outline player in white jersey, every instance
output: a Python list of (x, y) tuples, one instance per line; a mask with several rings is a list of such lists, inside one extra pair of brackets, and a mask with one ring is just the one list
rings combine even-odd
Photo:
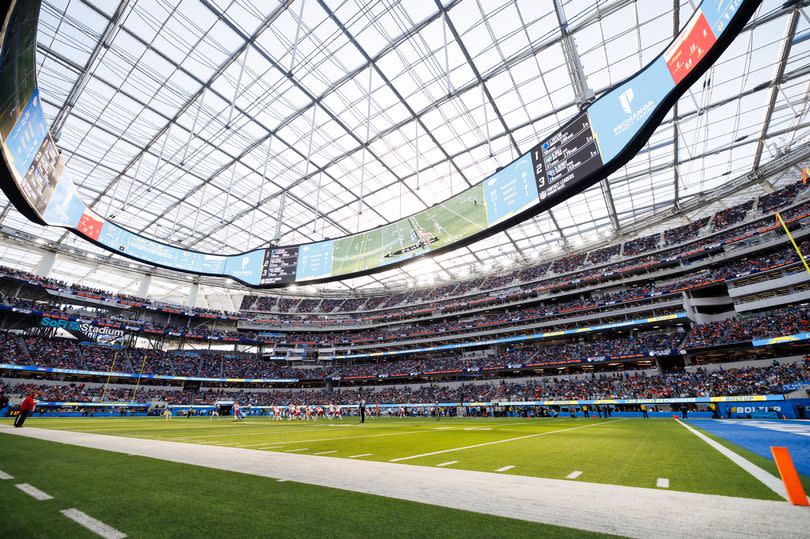
[(280, 421), (283, 419), (282, 416), (282, 412), (280, 407), (276, 405), (276, 406), (273, 407), (274, 415), (274, 420), (276, 421)]
[(339, 405), (335, 405), (334, 410), (333, 417), (334, 417), (342, 421), (343, 420), (341, 407)]
[(172, 419), (172, 414), (173, 416), (172, 410), (167, 407), (165, 411), (164, 412), (165, 420), (168, 421)]
[(289, 404), (288, 407), (288, 418), (287, 416), (288, 421), (292, 421), (294, 416), (295, 407), (293, 404)]
[(209, 420), (213, 420), (215, 416), (219, 421), (220, 415), (218, 409), (219, 408), (214, 408), (212, 412), (211, 413)]
[(242, 417), (240, 413), (240, 407), (238, 403), (239, 402), (235, 402), (233, 406), (233, 421), (239, 421), (243, 418)]

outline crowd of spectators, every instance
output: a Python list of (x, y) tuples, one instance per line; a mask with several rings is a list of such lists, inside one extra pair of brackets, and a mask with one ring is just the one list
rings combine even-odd
[(702, 229), (708, 224), (710, 217), (704, 217), (688, 224), (665, 231), (664, 236), (665, 245), (668, 246), (683, 243), (697, 237)]
[(655, 250), (658, 246), (660, 239), (660, 234), (651, 234), (653, 235), (644, 236), (625, 242), (624, 249), (624, 256), (633, 256), (645, 253), (649, 251)]
[(685, 348), (696, 348), (784, 336), (807, 332), (810, 328), (810, 311), (807, 307), (797, 306), (762, 313), (702, 324), (693, 325), (685, 344)]
[(718, 212), (714, 215), (713, 228), (715, 231), (724, 229), (732, 226), (744, 220), (748, 212), (753, 208), (754, 200), (750, 200)]
[(771, 213), (778, 209), (786, 206), (793, 202), (801, 191), (807, 187), (801, 182), (797, 182), (788, 185), (771, 193), (760, 196), (757, 203), (757, 209), (762, 213)]
[(155, 301), (135, 296), (89, 287), (76, 283), (68, 283), (55, 279), (43, 277), (24, 271), (0, 265), (0, 277), (10, 278), (24, 281), (32, 285), (40, 286), (47, 289), (85, 298), (138, 307), (150, 307), (155, 310), (165, 308), (171, 312), (184, 313), (205, 317), (231, 316), (233, 313), (197, 307), (193, 308), (176, 304)]
[(590, 265), (595, 265), (602, 264), (609, 261), (620, 254), (621, 248), (621, 244), (617, 244), (589, 251), (587, 261)]
[[(513, 402), (547, 400), (629, 399), (754, 395), (780, 393), (784, 385), (810, 382), (810, 367), (805, 360), (791, 364), (738, 368), (698, 369), (653, 375), (650, 371), (630, 371), (562, 377), (538, 377), (527, 381), (513, 382), (505, 380), (488, 383), (471, 383), (451, 385), (430, 384), (419, 386), (386, 386), (374, 388), (300, 389), (293, 390), (203, 389), (199, 392), (157, 389), (142, 386), (136, 393), (136, 402), (163, 400), (175, 404), (213, 404), (220, 399), (233, 399), (245, 405), (356, 404), (363, 398), (370, 404), (407, 403)], [(104, 391), (103, 387), (78, 384), (11, 384), (3, 386), (0, 382), (0, 388), (10, 395), (21, 395), (36, 392), (42, 401), (70, 401), (99, 402)], [(127, 402), (132, 398), (134, 387), (108, 388), (104, 400), (108, 402)]]

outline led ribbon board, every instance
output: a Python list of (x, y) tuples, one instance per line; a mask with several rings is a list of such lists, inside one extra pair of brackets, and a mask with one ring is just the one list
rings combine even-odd
[(18, 210), (35, 223), (63, 227), (112, 252), (153, 265), (197, 274), (230, 277), (255, 288), (275, 288), (290, 284), (324, 282), (386, 270), (422, 256), (458, 248), (505, 229), (543, 211), (595, 184), (629, 161), (646, 142), (680, 96), (715, 62), (751, 17), (761, 0), (704, 0), (672, 43), (640, 72), (613, 87), (550, 136), (498, 172), (466, 190), (427, 209), (384, 226), (327, 241), (259, 249), (230, 255), (206, 253), (176, 247), (136, 234), (98, 214), (81, 199), (46, 124), (36, 78), (35, 52), (40, 0), (14, 0), (0, 13), (3, 22), (0, 60), (0, 136), (3, 158), (0, 167), (0, 186)]

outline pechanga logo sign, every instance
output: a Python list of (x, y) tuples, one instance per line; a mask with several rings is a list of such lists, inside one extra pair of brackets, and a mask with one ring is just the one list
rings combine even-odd
[(588, 108), (588, 116), (593, 130), (597, 137), (603, 163), (613, 159), (621, 152), (664, 98), (675, 86), (664, 59), (660, 58), (632, 79), (604, 95)]
[(41, 326), (51, 328), (60, 328), (69, 332), (80, 339), (109, 342), (123, 338), (125, 332), (120, 329), (93, 325), (88, 323), (61, 319), (54, 319), (44, 316), (41, 320)]
[(623, 110), (627, 116), (617, 125), (613, 126), (613, 132), (615, 136), (620, 136), (625, 130), (630, 129), (644, 121), (644, 119), (654, 107), (653, 100), (648, 100), (633, 111), (632, 104), (634, 94), (632, 88), (629, 88), (619, 96), (619, 101)]
[(622, 108), (626, 114), (631, 114), (632, 110), (631, 106), (634, 95), (633, 88), (629, 88), (619, 96), (619, 100), (621, 104)]

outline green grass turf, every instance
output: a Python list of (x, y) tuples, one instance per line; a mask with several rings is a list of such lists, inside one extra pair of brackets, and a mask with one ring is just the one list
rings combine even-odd
[(432, 466), (453, 461), (452, 468), (492, 472), (506, 466), (515, 466), (507, 474), (563, 479), (573, 471), (582, 471), (579, 481), (654, 488), (657, 478), (668, 478), (672, 490), (764, 499), (779, 499), (774, 493), (729, 460), (672, 420), (610, 419), (441, 419), (372, 419), (360, 426), (356, 418), (348, 418), (342, 422), (276, 422), (263, 418), (253, 418), (236, 424), (226, 418), (215, 422), (205, 418), (177, 418), (168, 422), (160, 418), (90, 419), (86, 418), (29, 420), (33, 426), (133, 437), (148, 438), (273, 451), (293, 451), (300, 455), (330, 451), (329, 457), (343, 458), (369, 453), (361, 459), (385, 461), (438, 452), (442, 452), (401, 461), (406, 464)]
[[(0, 524), (0, 537), (95, 537), (81, 527), (59, 514), (59, 510), (74, 507), (133, 537), (380, 537), (441, 537), (445, 538), (506, 537), (602, 537), (584, 531), (491, 516), (388, 498), (290, 482), (280, 483), (272, 479), (7, 435), (0, 434), (0, 467), (15, 478), (0, 482), (0, 498), (3, 502)], [(13, 486), (19, 482), (29, 483), (53, 496), (54, 500), (36, 501)]]
[[(781, 477), (774, 460), (770, 458), (766, 458), (729, 441), (721, 437), (719, 437), (701, 428), (700, 423), (692, 421), (690, 425), (717, 442), (726, 447), (777, 477)], [(810, 477), (799, 474), (799, 478), (806, 492), (810, 494)]]

